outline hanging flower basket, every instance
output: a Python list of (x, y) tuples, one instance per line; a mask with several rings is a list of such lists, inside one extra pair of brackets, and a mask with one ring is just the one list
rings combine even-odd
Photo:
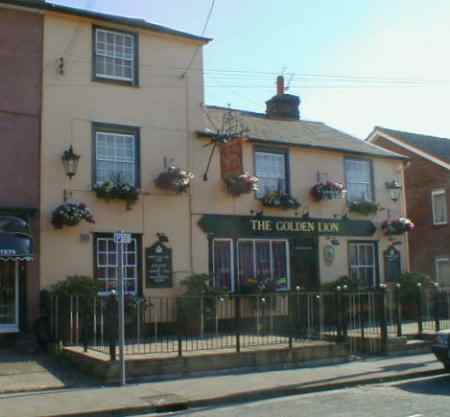
[(57, 229), (61, 229), (65, 226), (76, 226), (83, 220), (89, 223), (96, 223), (91, 212), (84, 203), (74, 202), (66, 202), (59, 206), (53, 211), (51, 221), (52, 225)]
[(414, 223), (408, 218), (400, 217), (401, 218), (391, 220), (387, 220), (383, 223), (381, 227), (385, 235), (389, 236), (392, 235), (400, 235), (406, 232), (412, 231), (415, 227)]
[(364, 200), (360, 200), (358, 201), (354, 201), (350, 203), (349, 210), (351, 212), (363, 215), (367, 215), (376, 214), (379, 208), (378, 204), (368, 201)]
[(130, 209), (133, 204), (138, 200), (139, 196), (139, 190), (134, 186), (124, 182), (119, 178), (115, 180), (109, 180), (102, 183), (94, 186), (93, 189), (97, 197), (106, 201), (117, 200), (122, 200), (126, 202), (127, 209)]
[(240, 175), (235, 175), (225, 178), (225, 182), (227, 190), (230, 194), (234, 196), (238, 196), (242, 194), (247, 194), (258, 190), (258, 178), (254, 176), (249, 175), (248, 172)]
[(154, 180), (156, 187), (166, 190), (173, 191), (179, 193), (186, 192), (190, 186), (191, 182), (194, 177), (194, 174), (188, 171), (182, 170), (173, 165), (168, 167), (167, 171), (160, 173), (158, 177)]
[(301, 205), (295, 198), (286, 193), (278, 192), (270, 192), (263, 197), (262, 202), (263, 206), (268, 207), (284, 209), (298, 209)]
[(325, 182), (321, 182), (313, 186), (310, 192), (311, 196), (314, 201), (318, 202), (326, 199), (330, 200), (342, 198), (346, 191), (343, 184), (333, 181), (327, 181)]

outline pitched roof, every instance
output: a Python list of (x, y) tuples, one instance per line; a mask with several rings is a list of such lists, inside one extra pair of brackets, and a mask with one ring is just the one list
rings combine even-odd
[(445, 138), (421, 134), (390, 129), (376, 126), (374, 132), (379, 131), (393, 137), (435, 157), (448, 163), (450, 163), (450, 138)]
[(149, 22), (143, 19), (114, 15), (76, 8), (55, 4), (40, 0), (0, 0), (0, 5), (2, 4), (25, 7), (30, 8), (55, 12), (100, 20), (113, 23), (122, 24), (131, 27), (148, 30), (165, 34), (172, 35), (206, 43), (212, 40), (211, 39), (176, 30)]
[(366, 142), (320, 122), (301, 120), (290, 121), (269, 119), (264, 113), (258, 113), (241, 110), (215, 106), (207, 106), (208, 116), (210, 120), (210, 129), (215, 131), (215, 126), (221, 126), (223, 113), (230, 110), (239, 114), (244, 126), (249, 129), (248, 138), (253, 141), (277, 144), (294, 145), (298, 146), (331, 150), (348, 153), (389, 158), (402, 159), (408, 159), (407, 157), (384, 149), (371, 143)]

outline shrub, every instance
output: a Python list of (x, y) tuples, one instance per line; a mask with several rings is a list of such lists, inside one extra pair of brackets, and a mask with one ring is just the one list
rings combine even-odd
[(433, 281), (429, 276), (422, 273), (414, 272), (408, 272), (402, 274), (399, 279), (400, 289), (400, 302), (403, 304), (409, 304), (416, 303), (419, 298), (420, 294), (421, 288), (425, 289), (433, 287)]
[(332, 282), (322, 284), (320, 288), (323, 291), (337, 291), (337, 287), (340, 286), (344, 291), (344, 286), (346, 286), (345, 290), (354, 291), (358, 290), (358, 281), (347, 276), (341, 276), (336, 280)]
[(88, 297), (92, 298), (96, 296), (100, 288), (99, 283), (95, 280), (90, 277), (86, 276), (78, 275), (72, 275), (74, 276), (69, 276), (63, 281), (58, 282), (50, 287), (50, 292), (55, 295), (64, 296), (75, 296)]

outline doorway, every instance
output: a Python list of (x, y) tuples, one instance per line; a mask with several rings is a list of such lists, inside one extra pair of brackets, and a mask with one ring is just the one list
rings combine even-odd
[(19, 291), (18, 268), (18, 262), (9, 261), (5, 262), (0, 262), (0, 333), (15, 333), (19, 331)]
[(315, 240), (293, 240), (292, 245), (291, 266), (292, 276), (291, 280), (292, 284), (292, 289), (294, 289), (298, 286), (306, 290), (316, 290), (320, 287), (320, 282), (318, 274), (317, 243)]

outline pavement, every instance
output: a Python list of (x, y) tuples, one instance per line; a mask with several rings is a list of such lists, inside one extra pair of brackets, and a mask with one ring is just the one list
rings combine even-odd
[(190, 407), (216, 406), (292, 395), (309, 393), (376, 383), (444, 374), (443, 367), (432, 354), (421, 354), (404, 356), (360, 358), (353, 361), (327, 366), (314, 366), (295, 369), (248, 373), (240, 373), (156, 382), (133, 384), (122, 387), (117, 386), (89, 387), (0, 395), (0, 417), (12, 417), (113, 416), (122, 416), (183, 409)]

